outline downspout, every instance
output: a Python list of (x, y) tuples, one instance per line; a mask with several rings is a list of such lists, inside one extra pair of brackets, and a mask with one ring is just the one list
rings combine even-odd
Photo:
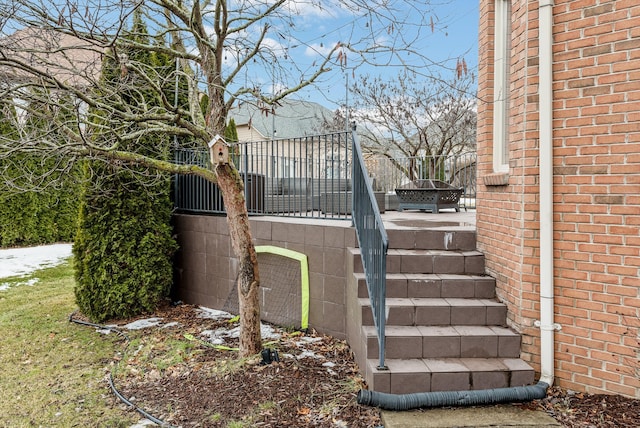
[(553, 78), (552, 74), (553, 56), (553, 35), (552, 31), (553, 23), (553, 0), (540, 0), (539, 5), (539, 144), (539, 176), (540, 268), (540, 320), (535, 322), (536, 327), (540, 327), (541, 381), (551, 386), (554, 380), (554, 331), (560, 329), (559, 325), (554, 323), (554, 263), (553, 226), (553, 113)]
[(360, 390), (356, 399), (359, 404), (371, 405), (390, 410), (405, 410), (428, 407), (478, 405), (532, 400), (544, 398), (548, 387), (552, 385), (554, 380), (554, 331), (560, 329), (559, 325), (554, 323), (553, 228), (553, 136), (552, 128), (553, 88), (552, 68), (553, 60), (553, 0), (539, 0), (539, 7), (539, 142), (540, 254), (540, 320), (534, 324), (541, 329), (541, 377), (536, 385), (495, 389), (448, 392), (429, 392), (397, 395), (365, 390)]

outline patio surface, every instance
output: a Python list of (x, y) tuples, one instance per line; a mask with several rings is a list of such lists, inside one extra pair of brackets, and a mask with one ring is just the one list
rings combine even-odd
[[(459, 228), (464, 229), (475, 228), (476, 224), (476, 212), (472, 208), (465, 212), (462, 208), (461, 212), (447, 211), (442, 211), (437, 214), (415, 210), (406, 210), (401, 212), (388, 210), (380, 215), (386, 229), (444, 228), (450, 230)], [(255, 215), (250, 218), (254, 220), (260, 219), (275, 222), (301, 224), (314, 224), (329, 225), (341, 227), (351, 227), (351, 219), (329, 219), (312, 217), (280, 216), (265, 216)]]
[(476, 214), (475, 210), (457, 212), (449, 211), (442, 211), (436, 214), (414, 210), (406, 210), (401, 212), (397, 211), (387, 211), (381, 215), (383, 221), (386, 229), (400, 229), (423, 228), (444, 228), (450, 230), (453, 228), (475, 228), (476, 222)]

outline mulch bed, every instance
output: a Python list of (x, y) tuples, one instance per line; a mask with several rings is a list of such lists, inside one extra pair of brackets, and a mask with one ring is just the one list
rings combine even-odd
[[(117, 365), (115, 383), (120, 392), (140, 408), (174, 426), (191, 427), (227, 427), (233, 420), (238, 427), (377, 427), (381, 423), (378, 409), (359, 405), (356, 401), (357, 390), (366, 387), (354, 361), (352, 352), (345, 342), (320, 334), (280, 331), (281, 336), (276, 345), (279, 360), (265, 365), (260, 357), (240, 361), (233, 351), (214, 349), (199, 341), (196, 350), (174, 365), (158, 370), (149, 365), (149, 360), (134, 358), (129, 350)], [(591, 395), (552, 387), (545, 399), (517, 405), (525, 408), (545, 411), (565, 427), (573, 428), (602, 427), (640, 427), (640, 400), (614, 395)], [(162, 319), (164, 324), (177, 321), (177, 325), (160, 328), (150, 328), (127, 334), (143, 341), (154, 341), (158, 343), (158, 354), (163, 352), (161, 344), (166, 339), (184, 340), (185, 332), (199, 338), (203, 331), (230, 328), (228, 320), (215, 320), (199, 317), (195, 307), (189, 305), (167, 306), (152, 315)], [(121, 320), (118, 325), (125, 324), (133, 320)], [(232, 340), (227, 345), (232, 347), (236, 345)]]
[[(281, 337), (276, 342), (278, 360), (265, 365), (261, 357), (239, 361), (236, 352), (210, 348), (204, 343), (192, 357), (160, 372), (148, 366), (148, 362), (128, 355), (119, 363), (121, 367), (115, 381), (117, 388), (137, 406), (156, 417), (174, 426), (191, 427), (227, 427), (232, 420), (240, 427), (376, 427), (380, 424), (379, 411), (374, 408), (358, 405), (356, 401), (357, 390), (365, 387), (350, 350), (345, 342), (320, 334), (280, 331)], [(178, 339), (184, 338), (184, 332), (198, 337), (201, 332), (235, 327), (226, 320), (214, 320), (197, 317), (195, 308), (188, 305), (165, 308), (152, 316), (162, 318), (165, 323), (177, 321), (179, 325), (172, 327), (147, 329), (135, 334), (154, 335), (164, 335)], [(238, 344), (232, 340), (224, 345), (233, 347)]]
[(549, 388), (546, 399), (535, 401), (527, 405), (530, 408), (543, 410), (559, 422), (565, 427), (572, 428), (608, 427), (623, 428), (640, 428), (640, 400), (617, 395), (589, 394), (571, 391), (557, 387)]

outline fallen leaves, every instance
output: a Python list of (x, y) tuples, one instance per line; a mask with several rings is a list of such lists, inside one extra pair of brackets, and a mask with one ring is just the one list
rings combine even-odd
[(628, 398), (618, 395), (588, 394), (555, 387), (549, 389), (547, 397), (531, 404), (542, 409), (567, 428), (597, 427), (634, 428), (640, 426), (640, 400)]
[[(137, 332), (135, 339), (144, 345), (138, 353), (138, 358), (128, 358), (119, 373), (116, 384), (124, 396), (136, 396), (136, 404), (157, 417), (164, 414), (165, 422), (178, 426), (224, 427), (235, 421), (243, 421), (251, 426), (272, 427), (375, 427), (379, 425), (379, 411), (374, 408), (361, 406), (356, 403), (356, 392), (364, 384), (347, 343), (328, 336), (281, 331), (278, 341), (267, 346), (278, 351), (280, 361), (262, 365), (262, 358), (237, 359), (237, 353), (209, 346), (201, 340), (201, 331), (235, 327), (226, 320), (215, 320), (197, 317), (193, 307), (182, 305), (155, 315), (167, 321), (178, 318), (180, 325), (167, 328), (151, 328)], [(172, 352), (171, 348), (179, 344), (178, 339), (195, 347), (189, 357), (178, 360), (172, 365), (162, 370), (153, 367), (150, 361), (167, 361), (163, 354)], [(136, 352), (137, 342), (131, 352)]]

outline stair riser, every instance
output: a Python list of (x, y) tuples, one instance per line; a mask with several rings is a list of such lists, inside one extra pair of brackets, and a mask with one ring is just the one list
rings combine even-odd
[(444, 371), (438, 371), (420, 370), (419, 367), (396, 371), (379, 371), (369, 367), (365, 377), (368, 385), (375, 385), (376, 391), (394, 394), (406, 394), (435, 391), (452, 391), (479, 390), (520, 386), (532, 384), (534, 380), (534, 370), (518, 370), (498, 369), (491, 371), (472, 370), (462, 366), (458, 370)]
[[(520, 338), (516, 336), (463, 336), (441, 337), (429, 337), (412, 336), (408, 337), (386, 337), (386, 358), (391, 359), (451, 358), (518, 358), (520, 353)], [(377, 358), (379, 348), (376, 337), (367, 337), (366, 351), (368, 359)]]
[[(480, 306), (476, 307), (464, 306), (454, 307), (442, 306), (400, 306), (388, 307), (386, 322), (387, 326), (395, 325), (398, 326), (441, 326), (464, 325), (497, 326), (506, 326), (506, 316), (507, 310), (506, 306)], [(374, 326), (371, 308), (368, 303), (361, 306), (362, 316), (362, 325)]]
[(389, 247), (397, 249), (422, 249), (445, 250), (476, 250), (476, 232), (472, 230), (446, 231), (439, 230), (388, 230)]
[[(464, 298), (491, 299), (495, 297), (495, 279), (485, 276), (439, 274), (426, 274), (422, 275), (410, 274), (388, 274), (386, 281), (387, 298)], [(358, 283), (358, 297), (368, 297), (368, 293), (364, 274), (356, 274)]]
[[(427, 250), (407, 251), (400, 252), (393, 250), (389, 250), (387, 254), (386, 267), (387, 274), (397, 273), (412, 274), (444, 274), (479, 275), (484, 274), (484, 256), (476, 251), (458, 252), (432, 252)], [(354, 272), (364, 272), (359, 252), (355, 250), (353, 257)]]

